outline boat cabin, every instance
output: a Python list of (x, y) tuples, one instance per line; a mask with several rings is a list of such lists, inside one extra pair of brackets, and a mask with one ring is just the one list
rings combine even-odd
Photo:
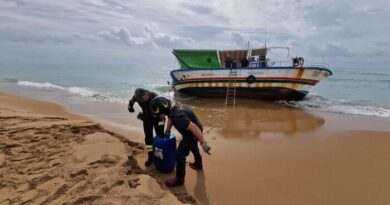
[(198, 50), (178, 49), (174, 49), (172, 53), (177, 59), (182, 69), (201, 68), (229, 68), (252, 67), (267, 67), (267, 62), (268, 60), (266, 56), (268, 48), (257, 48), (259, 49), (227, 50)]

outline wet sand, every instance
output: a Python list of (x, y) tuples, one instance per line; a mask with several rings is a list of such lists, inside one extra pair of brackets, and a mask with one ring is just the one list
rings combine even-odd
[(196, 172), (188, 168), (187, 182), (185, 189), (203, 204), (343, 204), (390, 204), (390, 197), (387, 193), (390, 188), (390, 165), (386, 162), (390, 161), (390, 134), (389, 119), (348, 115), (309, 112), (301, 109), (292, 108), (271, 103), (248, 101), (242, 100), (235, 109), (224, 109), (222, 101), (199, 100), (194, 102), (185, 102), (192, 105), (200, 118), (208, 127), (216, 126), (210, 133), (206, 135), (206, 139), (212, 147), (212, 156), (204, 155), (204, 172)]
[[(182, 204), (169, 190), (162, 188), (158, 182), (139, 167), (135, 157), (143, 152), (143, 145), (129, 140), (122, 136), (106, 130), (98, 123), (82, 116), (70, 113), (63, 107), (57, 104), (4, 94), (0, 93), (0, 205), (13, 204)], [(186, 194), (179, 197), (181, 201), (185, 201)]]
[[(187, 166), (187, 173), (185, 186), (171, 190), (176, 191), (184, 191), (195, 197), (199, 204), (295, 204), (299, 205), (326, 204), (390, 204), (390, 197), (387, 193), (390, 188), (390, 166), (387, 162), (390, 158), (390, 151), (387, 147), (390, 143), (390, 119), (384, 118), (315, 112), (299, 109), (273, 103), (245, 100), (241, 100), (239, 105), (233, 109), (223, 107), (223, 100), (213, 100), (197, 99), (195, 100), (183, 100), (179, 102), (191, 105), (205, 127), (205, 138), (212, 147), (212, 156), (200, 152), (204, 158), (204, 171), (196, 172)], [(155, 174), (162, 179), (168, 179), (175, 174)], [(187, 162), (193, 161), (193, 157), (189, 155)]]
[[(187, 166), (186, 186), (170, 190), (174, 192), (186, 192), (195, 197), (199, 204), (335, 204), (390, 204), (390, 197), (387, 193), (390, 188), (390, 167), (387, 163), (390, 159), (390, 151), (387, 147), (390, 143), (390, 118), (384, 118), (317, 112), (294, 108), (283, 105), (258, 101), (240, 100), (234, 109), (224, 109), (223, 100), (206, 100), (200, 99), (184, 100), (179, 102), (191, 105), (205, 127), (206, 139), (212, 147), (212, 155), (208, 156), (201, 151), (204, 161), (204, 171), (198, 173)], [(143, 141), (141, 122), (135, 120), (136, 114), (128, 114), (124, 105), (100, 104), (95, 102), (97, 109), (93, 110), (94, 103), (71, 106), (72, 110), (82, 110), (87, 107), (96, 113), (104, 128), (122, 134), (129, 139), (139, 142)], [(142, 153), (135, 156), (141, 164), (141, 168), (160, 179), (170, 178), (173, 174), (158, 174), (151, 168), (145, 169), (142, 165), (146, 155)], [(191, 155), (186, 161), (192, 161)]]

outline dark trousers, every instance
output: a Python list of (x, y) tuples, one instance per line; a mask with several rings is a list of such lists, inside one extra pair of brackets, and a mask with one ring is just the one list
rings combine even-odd
[(198, 140), (196, 138), (195, 140), (193, 136), (183, 136), (183, 138), (180, 142), (176, 152), (176, 179), (179, 181), (183, 181), (184, 183), (185, 173), (185, 165), (186, 157), (188, 156), (190, 151), (193, 153), (195, 161), (195, 165), (200, 166), (202, 166), (202, 158), (199, 152), (198, 144)]
[(158, 118), (148, 117), (150, 118), (145, 118), (143, 122), (143, 125), (145, 137), (146, 151), (147, 149), (149, 157), (150, 159), (153, 155), (152, 153), (153, 151), (153, 136), (154, 138), (153, 131), (153, 127), (157, 136), (163, 136), (164, 134), (165, 118)]

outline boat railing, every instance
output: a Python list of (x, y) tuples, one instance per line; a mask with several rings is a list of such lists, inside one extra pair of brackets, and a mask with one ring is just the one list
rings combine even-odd
[(291, 66), (291, 62), (289, 61), (266, 61), (268, 66), (272, 67), (276, 67), (274, 66), (278, 67)]
[(264, 61), (254, 61), (250, 62), (249, 67), (281, 67), (286, 66), (284, 67), (291, 66), (291, 62), (289, 61), (273, 61), (268, 60)]
[[(251, 62), (250, 67), (286, 67), (293, 66), (292, 62), (290, 61), (273, 61), (267, 60), (269, 61), (260, 61), (255, 63)], [(304, 62), (303, 67), (319, 67), (328, 68), (329, 66), (329, 65), (325, 63), (311, 62)]]
[(305, 62), (305, 66), (314, 67), (316, 67), (329, 68), (329, 64), (316, 62)]

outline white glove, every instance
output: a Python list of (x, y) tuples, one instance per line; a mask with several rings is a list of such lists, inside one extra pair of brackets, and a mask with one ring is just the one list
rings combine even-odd
[(203, 151), (210, 155), (211, 154), (210, 151), (211, 147), (205, 142), (206, 143), (201, 144)]

